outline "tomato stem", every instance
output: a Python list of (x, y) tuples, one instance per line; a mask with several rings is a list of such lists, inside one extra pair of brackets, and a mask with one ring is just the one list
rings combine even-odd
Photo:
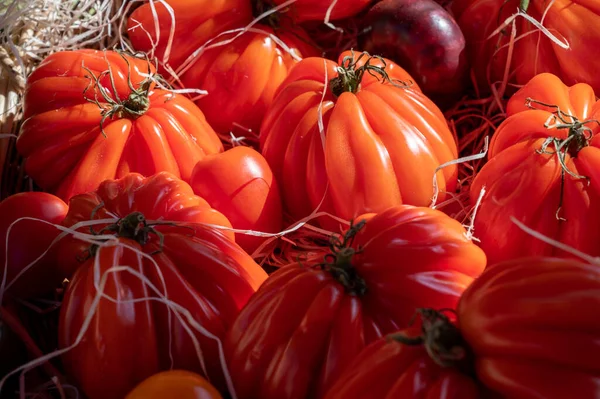
[[(147, 57), (148, 67), (148, 77), (141, 82), (138, 88), (135, 88), (131, 80), (131, 65), (127, 57), (119, 52), (119, 53), (126, 63), (128, 68), (127, 81), (130, 91), (128, 98), (122, 101), (119, 97), (110, 63), (108, 65), (108, 70), (104, 71), (97, 76), (88, 68), (84, 65), (81, 67), (89, 73), (90, 82), (84, 91), (84, 99), (89, 102), (96, 104), (101, 110), (100, 131), (105, 138), (107, 137), (104, 128), (104, 124), (107, 119), (115, 117), (135, 119), (143, 115), (150, 108), (149, 92), (153, 82), (160, 79), (157, 75), (153, 75), (150, 66), (150, 62)], [(107, 90), (100, 82), (101, 78), (108, 76), (112, 87), (112, 93)], [(94, 98), (88, 98), (86, 94), (91, 87), (94, 91)], [(99, 103), (98, 92), (102, 97), (105, 103)]]
[[(391, 79), (385, 70), (387, 65), (384, 59), (379, 56), (371, 56), (368, 52), (364, 52), (355, 59), (353, 50), (352, 54), (343, 58), (341, 65), (337, 67), (338, 76), (329, 81), (329, 85), (334, 96), (339, 97), (342, 93), (347, 92), (354, 93), (358, 92), (361, 83), (365, 73), (366, 72), (378, 79), (383, 83), (387, 82), (395, 86), (405, 88), (410, 86), (411, 82), (409, 83)], [(357, 66), (363, 57), (367, 57), (367, 60), (359, 67)], [(374, 59), (379, 61), (382, 65), (374, 65), (370, 63)]]
[(345, 287), (347, 292), (352, 295), (363, 295), (367, 292), (367, 287), (365, 282), (358, 274), (352, 263), (354, 256), (362, 250), (351, 247), (356, 235), (365, 225), (365, 220), (355, 224), (353, 222), (348, 230), (341, 239), (336, 235), (332, 236), (330, 240), (330, 253), (324, 257), (324, 262), (317, 264), (324, 270), (329, 271), (334, 278)]
[[(586, 125), (590, 123), (595, 123), (600, 125), (600, 121), (596, 120), (587, 120), (581, 121), (575, 116), (562, 111), (559, 106), (538, 101), (528, 97), (525, 104), (528, 108), (535, 109), (540, 109), (539, 106), (550, 108), (553, 116), (549, 118), (543, 126), (547, 129), (567, 129), (568, 133), (566, 138), (562, 139), (555, 137), (549, 137), (545, 140), (540, 149), (535, 151), (539, 154), (543, 154), (556, 155), (561, 168), (561, 182), (559, 202), (556, 214), (557, 221), (567, 221), (559, 215), (562, 208), (564, 199), (564, 187), (566, 174), (576, 179), (585, 179), (589, 186), (590, 180), (588, 177), (575, 173), (568, 168), (566, 155), (568, 155), (572, 158), (576, 158), (579, 152), (584, 148), (588, 146), (593, 136), (593, 130)], [(554, 150), (548, 150), (549, 145), (554, 145)]]
[[(467, 374), (473, 375), (473, 357), (470, 349), (459, 330), (449, 319), (443, 312), (448, 311), (455, 312), (450, 309), (444, 309), (439, 311), (432, 309), (423, 308), (417, 310), (416, 315), (421, 315), (421, 335), (416, 337), (408, 337), (401, 333), (395, 333), (387, 336), (388, 341), (396, 341), (405, 345), (412, 346), (423, 345), (432, 360), (437, 364), (443, 367), (455, 367), (460, 369)], [(413, 319), (410, 324), (414, 323), (414, 317)]]
[(530, 0), (521, 0), (520, 2), (519, 9), (523, 12), (527, 12), (528, 8), (529, 8)]

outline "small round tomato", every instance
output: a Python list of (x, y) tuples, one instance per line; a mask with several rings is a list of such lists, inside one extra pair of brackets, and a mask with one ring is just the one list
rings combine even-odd
[[(194, 169), (190, 183), (195, 193), (205, 199), (212, 207), (225, 215), (235, 229), (240, 229), (271, 233), (279, 232), (282, 227), (282, 205), (278, 187), (271, 170), (268, 164), (261, 154), (251, 148), (239, 146), (219, 154), (208, 156), (199, 162)], [(250, 254), (264, 241), (264, 238), (245, 234), (236, 234), (236, 242)]]
[(158, 373), (148, 378), (142, 382), (127, 395), (124, 399), (166, 399), (170, 398), (185, 399), (222, 399), (220, 393), (204, 378), (192, 372), (181, 370), (172, 370)]
[[(50, 224), (61, 224), (66, 215), (68, 210), (67, 204), (56, 196), (42, 192), (25, 192), (10, 196), (0, 203), (0, 264), (3, 270), (6, 265), (6, 282), (9, 286), (8, 293), (22, 298), (36, 296), (46, 293), (57, 287), (65, 276), (61, 275), (54, 266), (51, 255), (53, 249), (49, 246), (60, 233), (58, 229)], [(27, 272), (17, 278), (20, 273), (48, 250), (47, 254), (33, 264)], [(40, 220), (18, 220), (22, 218), (34, 218)]]

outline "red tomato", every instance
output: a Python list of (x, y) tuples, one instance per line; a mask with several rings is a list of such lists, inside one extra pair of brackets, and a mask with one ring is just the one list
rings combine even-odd
[[(154, 83), (142, 75), (148, 73), (149, 65), (147, 61), (109, 51), (80, 50), (54, 53), (45, 59), (29, 77), (24, 100), (24, 121), (17, 143), (17, 149), (26, 159), (25, 169), (38, 185), (65, 200), (77, 194), (95, 190), (103, 180), (122, 177), (131, 171), (149, 175), (162, 171), (167, 171), (188, 181), (195, 164), (205, 155), (221, 152), (223, 148), (219, 139), (196, 106), (183, 96), (154, 88)], [(90, 70), (100, 81), (92, 86)], [(120, 105), (110, 105), (105, 96), (113, 101), (121, 101)], [(109, 76), (114, 78), (114, 87)], [(98, 99), (98, 104), (90, 103)], [(113, 73), (102, 73), (109, 70)]]
[[(289, 13), (295, 21), (301, 22), (304, 21), (324, 21), (329, 11), (329, 20), (335, 20), (350, 17), (358, 14), (370, 4), (373, 0), (296, 0), (290, 7)], [(272, 0), (277, 6), (289, 0)]]
[(410, 328), (380, 339), (370, 344), (346, 367), (345, 371), (329, 391), (324, 399), (344, 399), (348, 398), (361, 399), (475, 399), (482, 398), (479, 388), (474, 380), (451, 365), (440, 365), (428, 353), (423, 344), (415, 345), (405, 345), (406, 339), (413, 340), (419, 339), (421, 335), (418, 328)]
[(476, 216), (474, 234), (479, 239), (490, 263), (531, 255), (570, 256), (564, 252), (524, 232), (511, 220), (511, 216), (538, 232), (594, 256), (600, 255), (600, 235), (597, 228), (600, 218), (600, 126), (595, 120), (600, 119), (600, 106), (591, 87), (585, 84), (567, 87), (555, 75), (539, 74), (511, 98), (507, 107), (507, 118), (496, 131), (491, 141), (488, 156), (489, 161), (477, 175), (470, 189), (471, 203), (475, 204), (483, 187), (487, 190)]
[[(413, 79), (403, 70), (388, 60), (385, 69), (379, 60), (369, 59), (369, 71), (364, 70), (367, 56), (345, 52), (340, 57), (339, 64), (320, 58), (307, 58), (295, 66), (278, 90), (274, 102), (261, 126), (260, 139), (262, 152), (274, 172), (277, 181), (292, 183), (281, 186), (285, 209), (297, 220), (307, 216), (323, 202), (320, 209), (349, 220), (365, 212), (379, 212), (389, 207), (403, 203), (420, 206), (428, 206), (434, 193), (433, 178), (437, 166), (458, 157), (456, 143), (440, 110), (413, 85), (412, 89), (393, 84), (390, 79), (407, 82)], [(456, 166), (450, 166), (437, 173), (441, 199), (445, 197), (445, 192), (454, 190), (457, 178)], [(322, 109), (324, 137), (319, 133), (319, 106), (322, 100)], [(342, 83), (339, 71), (347, 78), (346, 84)]]
[[(234, 228), (271, 233), (282, 231), (282, 206), (278, 186), (268, 164), (261, 154), (251, 148), (239, 146), (220, 154), (208, 156), (198, 163), (194, 169), (190, 183), (195, 193), (205, 199), (212, 207), (225, 215), (229, 220)], [(236, 234), (236, 242), (250, 254), (263, 242), (265, 238), (243, 234)]]
[(522, 399), (526, 398), (553, 399), (597, 397), (600, 383), (600, 341), (598, 337), (600, 333), (600, 268), (596, 265), (583, 264), (577, 261), (552, 258), (526, 258), (490, 266), (464, 293), (458, 306), (458, 322), (463, 336), (474, 352), (478, 379), (487, 386), (505, 398)]
[(240, 313), (225, 339), (225, 349), (230, 371), (238, 397), (279, 398), (321, 398), (341, 374), (344, 368), (369, 343), (408, 324), (418, 307), (454, 308), (464, 290), (485, 267), (485, 254), (467, 239), (460, 223), (435, 210), (402, 205), (370, 217), (354, 226), (343, 239), (332, 243), (332, 251), (320, 265), (315, 260), (284, 266), (271, 275)]
[[(103, 228), (105, 234), (116, 234), (118, 238), (104, 247), (92, 247), (87, 243), (75, 244), (66, 240), (61, 249), (62, 267), (70, 269), (88, 248), (93, 256), (79, 267), (72, 278), (62, 304), (59, 327), (59, 341), (61, 348), (67, 348), (75, 342), (86, 318), (92, 312), (91, 323), (79, 344), (64, 354), (62, 358), (65, 368), (90, 399), (122, 398), (143, 380), (160, 371), (173, 367), (203, 373), (191, 333), (198, 343), (210, 382), (222, 389), (224, 385), (217, 341), (202, 334), (196, 327), (201, 326), (214, 336), (222, 339), (239, 311), (268, 275), (239, 247), (224, 234), (201, 223), (221, 224), (227, 222), (224, 216), (211, 209), (205, 201), (194, 195), (189, 185), (165, 173), (145, 179), (132, 173), (121, 180), (103, 182), (97, 192), (79, 195), (72, 199), (64, 225), (71, 226), (79, 222), (108, 218), (114, 215), (119, 218), (111, 225), (93, 226), (96, 232)], [(103, 274), (115, 266), (126, 266), (146, 277), (149, 283), (125, 270), (110, 274), (101, 292), (117, 300), (97, 297)], [(169, 309), (165, 304), (156, 300), (163, 295), (190, 313)], [(181, 226), (151, 225), (155, 220), (182, 221)], [(78, 230), (89, 234), (89, 226)]]
[(557, 75), (569, 85), (577, 83), (589, 83), (596, 91), (600, 90), (600, 75), (595, 72), (600, 66), (600, 58), (593, 56), (600, 38), (600, 30), (588, 28), (600, 25), (600, 3), (595, 0), (529, 0), (454, 0), (452, 7), (467, 42), (468, 55), (482, 89), (489, 87), (489, 82), (503, 81), (507, 62), (508, 51), (512, 27), (508, 26), (498, 35), (487, 39), (507, 18), (516, 13), (517, 9), (528, 4), (526, 12), (529, 16), (540, 22), (560, 41), (569, 45), (567, 50), (552, 41), (530, 22), (521, 16), (516, 19), (516, 39), (508, 71), (510, 83), (525, 84), (537, 74), (547, 72)]
[(222, 399), (222, 397), (216, 389), (207, 381), (197, 374), (181, 370), (173, 370), (158, 373), (148, 378), (141, 383), (128, 394), (124, 399), (167, 399), (171, 398), (182, 399)]
[[(10, 285), (8, 292), (12, 295), (23, 298), (39, 296), (46, 293), (59, 286), (64, 277), (56, 268), (52, 259), (50, 244), (60, 234), (60, 230), (44, 222), (55, 224), (60, 224), (69, 210), (67, 204), (59, 198), (47, 193), (39, 192), (25, 192), (10, 196), (0, 203), (0, 263), (1, 267), (0, 284), (3, 276), (6, 272), (6, 283)], [(38, 261), (26, 272), (15, 280), (19, 273), (48, 250), (48, 254)], [(40, 219), (41, 221), (26, 220), (16, 221), (24, 217)]]
[(127, 33), (135, 49), (154, 53), (160, 62), (174, 69), (180, 66), (190, 54), (199, 48), (218, 33), (243, 26), (252, 19), (252, 8), (249, 0), (163, 0), (161, 1), (147, 2), (136, 9), (127, 20)]

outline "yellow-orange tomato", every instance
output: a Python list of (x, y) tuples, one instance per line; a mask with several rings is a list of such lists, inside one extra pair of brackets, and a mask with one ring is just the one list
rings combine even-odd
[(128, 394), (125, 399), (221, 399), (222, 397), (219, 393), (207, 380), (196, 374), (191, 372), (180, 370), (172, 370), (158, 373), (148, 378), (141, 383)]

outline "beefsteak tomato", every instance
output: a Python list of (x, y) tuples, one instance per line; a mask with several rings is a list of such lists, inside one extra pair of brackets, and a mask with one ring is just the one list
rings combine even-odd
[[(47, 223), (61, 224), (67, 213), (68, 207), (66, 203), (56, 196), (41, 192), (25, 192), (13, 195), (0, 202), (0, 262), (2, 266), (0, 276), (0, 290), (5, 288), (10, 295), (22, 298), (35, 297), (51, 292), (54, 288), (59, 287), (64, 277), (55, 266), (52, 257), (53, 250), (50, 245), (60, 232), (57, 228)], [(24, 274), (18, 276), (22, 271), (39, 258)], [(22, 218), (34, 218), (40, 220), (18, 220)], [(3, 275), (5, 279), (6, 286), (2, 285)], [(47, 250), (47, 254), (41, 257)]]
[[(201, 108), (211, 126), (221, 135), (228, 136), (231, 131), (246, 134), (249, 130), (256, 133), (277, 88), (287, 75), (288, 71), (302, 56), (315, 55), (316, 51), (309, 38), (300, 28), (276, 19), (264, 20), (241, 33), (243, 28), (250, 24), (263, 8), (254, 6), (250, 0), (236, 1), (226, 7), (221, 0), (214, 6), (203, 0), (187, 1), (185, 6), (177, 1), (169, 0), (174, 9), (189, 13), (186, 18), (176, 19), (176, 24), (181, 22), (171, 36), (162, 30), (171, 27), (171, 14), (160, 13), (155, 20), (149, 7), (144, 6), (134, 12), (128, 22), (135, 50), (149, 51), (154, 47), (145, 31), (153, 31), (156, 21), (162, 26), (160, 38), (153, 40), (164, 50), (171, 39), (184, 44), (178, 47), (170, 46), (169, 66), (176, 72), (178, 82), (188, 88), (199, 88), (209, 92), (196, 100), (196, 104)], [(203, 21), (211, 20), (196, 27), (194, 20)], [(189, 34), (197, 28), (201, 33)], [(224, 26), (218, 25), (222, 20), (226, 21)]]
[(458, 324), (462, 335), (474, 354), (477, 377), (481, 382), (504, 398), (534, 398), (538, 399), (592, 398), (597, 396), (600, 383), (600, 340), (600, 267), (596, 264), (592, 265), (569, 259), (547, 258), (525, 258), (490, 266), (464, 293), (457, 308)]
[(183, 399), (222, 399), (222, 397), (216, 389), (207, 381), (202, 377), (194, 373), (182, 370), (172, 370), (158, 373), (148, 378), (141, 383), (124, 398), (127, 399), (166, 399), (170, 398)]
[[(91, 226), (83, 227), (77, 223), (98, 220), (101, 225), (93, 226), (92, 237), (101, 234), (116, 234), (102, 245), (92, 245), (88, 242), (66, 240), (61, 246), (61, 266), (69, 270), (80, 260), (84, 260), (72, 277), (62, 304), (59, 327), (59, 341), (61, 348), (69, 348), (62, 357), (65, 368), (90, 399), (123, 397), (143, 380), (160, 371), (176, 368), (202, 373), (220, 388), (225, 388), (217, 338), (222, 339), (241, 308), (268, 275), (238, 246), (224, 234), (202, 223), (226, 224), (226, 218), (210, 208), (206, 201), (193, 194), (190, 186), (165, 172), (145, 179), (139, 174), (131, 174), (120, 180), (103, 182), (97, 192), (73, 196), (64, 224), (89, 234)], [(160, 224), (160, 220), (181, 222), (181, 225)]]
[(485, 254), (467, 239), (460, 223), (435, 210), (402, 205), (377, 214), (363, 217), (340, 239), (332, 240), (331, 251), (320, 264), (313, 260), (284, 266), (270, 276), (239, 314), (224, 343), (229, 369), (238, 397), (283, 398), (322, 398), (347, 365), (365, 346), (383, 335), (407, 326), (416, 309), (422, 306), (453, 308), (464, 290), (485, 267)]
[[(600, 30), (596, 28), (600, 23), (600, 3), (594, 0), (454, 0), (452, 8), (467, 41), (467, 50), (470, 61), (482, 89), (488, 88), (490, 83), (503, 81), (508, 62), (509, 82), (523, 85), (539, 73), (551, 73), (557, 75), (567, 84), (589, 83), (596, 91), (600, 90), (600, 75), (595, 72), (600, 66), (600, 58), (594, 56), (600, 37)], [(532, 18), (540, 22), (559, 42), (568, 43), (569, 48), (564, 48), (551, 40), (529, 21), (520, 16), (514, 21), (515, 35), (514, 48), (509, 62), (508, 58), (512, 31), (511, 24), (506, 27), (496, 36), (489, 38), (510, 16), (516, 13), (519, 8)]]
[[(261, 150), (274, 172), (277, 181), (292, 182), (281, 187), (285, 210), (296, 220), (308, 215), (321, 204), (321, 209), (347, 220), (369, 212), (377, 212), (402, 203), (419, 206), (428, 206), (434, 194), (433, 179), (440, 165), (457, 157), (456, 143), (439, 108), (421, 93), (417, 85), (407, 88), (397, 81), (407, 82), (413, 80), (405, 71), (390, 61), (376, 60), (364, 53), (360, 55), (345, 51), (339, 58), (339, 64), (322, 58), (306, 58), (294, 67), (285, 81), (281, 85), (262, 125), (260, 135)], [(450, 166), (437, 172), (441, 198), (456, 188), (457, 166)]]
[(133, 46), (136, 49), (148, 52), (157, 57), (161, 65), (174, 69), (178, 67), (185, 61), (187, 57), (213, 37), (221, 32), (243, 26), (252, 19), (252, 8), (249, 0), (164, 0), (159, 2), (151, 1), (144, 4), (135, 9), (127, 19), (127, 32)]
[[(212, 207), (225, 215), (235, 229), (250, 230), (269, 233), (275, 233), (282, 230), (282, 205), (278, 185), (268, 164), (262, 155), (250, 147), (238, 146), (219, 154), (208, 156), (198, 163), (194, 169), (190, 183), (195, 193), (205, 199)], [(244, 234), (236, 234), (235, 238), (237, 243), (250, 254), (263, 242), (265, 238)]]
[[(465, 352), (456, 353), (456, 359), (440, 359), (426, 351), (428, 335), (435, 333), (436, 323), (429, 326), (423, 321), (424, 333), (414, 327), (383, 337), (367, 346), (346, 369), (329, 391), (324, 399), (343, 399), (347, 398), (362, 399), (478, 399), (483, 397), (477, 383), (469, 376), (461, 371), (454, 362), (468, 361)], [(439, 333), (446, 335), (453, 333), (450, 327)], [(439, 348), (444, 350), (453, 348)]]
[(17, 149), (26, 159), (25, 170), (40, 187), (55, 194), (66, 201), (74, 195), (95, 190), (103, 180), (119, 178), (130, 172), (151, 175), (165, 170), (188, 181), (193, 168), (204, 155), (221, 152), (224, 148), (217, 135), (207, 123), (202, 113), (191, 101), (180, 95), (156, 88), (152, 77), (153, 69), (147, 61), (111, 51), (78, 50), (58, 52), (48, 56), (28, 78), (24, 101), (24, 121), (17, 142)]
[(491, 141), (488, 156), (489, 161), (476, 176), (470, 189), (471, 202), (475, 204), (483, 187), (487, 190), (475, 219), (474, 231), (491, 263), (532, 255), (570, 256), (565, 252), (532, 236), (513, 223), (511, 216), (540, 233), (589, 254), (600, 255), (600, 235), (596, 226), (600, 221), (600, 127), (600, 106), (591, 87), (585, 83), (568, 87), (556, 76), (549, 74), (539, 74), (510, 98), (507, 107), (507, 118), (497, 129)]

